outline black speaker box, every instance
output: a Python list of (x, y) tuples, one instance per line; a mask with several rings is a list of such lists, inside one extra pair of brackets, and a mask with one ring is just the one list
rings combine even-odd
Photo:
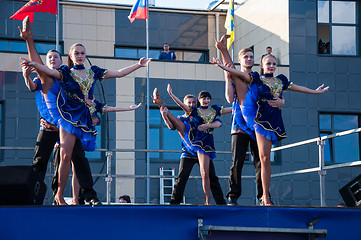
[(347, 207), (361, 207), (361, 175), (360, 175), (354, 179), (339, 190), (340, 193)]
[(41, 178), (35, 171), (34, 167), (30, 166), (4, 166), (0, 168), (0, 205), (41, 205), (44, 199), (46, 190), (46, 186)]

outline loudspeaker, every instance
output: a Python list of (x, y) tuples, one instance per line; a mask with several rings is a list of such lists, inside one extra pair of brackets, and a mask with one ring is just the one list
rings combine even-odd
[(31, 166), (4, 166), (0, 168), (0, 205), (41, 205), (44, 199), (46, 190), (46, 186), (40, 176), (35, 172), (35, 168)]
[(354, 179), (339, 190), (340, 193), (347, 207), (361, 207), (361, 175), (360, 175)]

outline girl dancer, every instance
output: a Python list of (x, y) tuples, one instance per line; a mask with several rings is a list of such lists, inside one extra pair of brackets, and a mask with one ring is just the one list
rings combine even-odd
[[(96, 109), (92, 103), (94, 88), (96, 81), (108, 78), (118, 78), (123, 77), (140, 68), (148, 65), (151, 59), (140, 59), (138, 63), (117, 71), (111, 71), (94, 66), (89, 69), (84, 68), (84, 64), (86, 57), (86, 52), (85, 47), (81, 44), (74, 44), (70, 49), (67, 66), (63, 65), (57, 70), (50, 69), (43, 65), (34, 45), (33, 39), (27, 41), (29, 52), (29, 56), (31, 61), (24, 59), (22, 66), (27, 66), (34, 67), (39, 74), (46, 103), (51, 114), (58, 122), (59, 126), (61, 154), (61, 160), (59, 170), (59, 185), (55, 201), (60, 204), (65, 204), (63, 194), (66, 182), (69, 174), (71, 157), (76, 137), (81, 140), (85, 150), (91, 151), (95, 150), (95, 140), (97, 133), (92, 122), (92, 117)], [(25, 31), (27, 26), (31, 26), (27, 19), (24, 19)]]
[[(209, 164), (210, 160), (214, 159), (216, 155), (214, 145), (213, 133), (215, 128), (219, 127), (223, 124), (219, 121), (215, 121), (217, 116), (231, 112), (231, 108), (225, 108), (215, 105), (210, 106), (211, 95), (205, 91), (201, 91), (198, 97), (199, 107), (190, 107), (184, 103), (172, 93), (172, 89), (168, 83), (167, 91), (173, 99), (186, 113), (189, 117), (190, 121), (182, 121), (176, 118), (172, 115), (168, 113), (168, 119), (172, 122), (173, 126), (177, 129), (183, 140), (188, 151), (198, 156), (203, 188), (206, 200), (205, 205), (210, 205), (210, 192), (209, 169)], [(163, 109), (164, 107), (160, 99), (159, 94), (156, 88), (153, 93), (153, 102)]]

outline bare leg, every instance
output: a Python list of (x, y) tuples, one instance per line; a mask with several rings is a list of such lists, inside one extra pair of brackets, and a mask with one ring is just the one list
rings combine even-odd
[(210, 159), (209, 155), (202, 154), (198, 153), (197, 155), (198, 155), (200, 170), (201, 175), (202, 179), (202, 183), (203, 189), (205, 196), (206, 202), (205, 200), (205, 205), (210, 205), (210, 188), (209, 169), (209, 165)]
[[(227, 39), (230, 35), (225, 35), (221, 38), (220, 42), (216, 41), (216, 47), (220, 52), (222, 56), (222, 60), (225, 65), (231, 63), (234, 69), (235, 68), (231, 57), (227, 49)], [(242, 104), (245, 99), (245, 95), (247, 94), (248, 90), (248, 85), (239, 78), (239, 77), (232, 75), (231, 77), (236, 89), (237, 96), (239, 100), (240, 105)]]
[(73, 198), (71, 204), (72, 205), (79, 205), (79, 201), (78, 200), (79, 196), (79, 192), (80, 188), (79, 183), (77, 179), (77, 176), (75, 170), (73, 162), (72, 165), (72, 174), (73, 172), (72, 181), (72, 192)]
[(60, 155), (61, 159), (59, 169), (58, 190), (55, 199), (59, 205), (65, 205), (66, 203), (64, 199), (64, 191), (69, 174), (71, 166), (71, 158), (74, 145), (76, 139), (75, 135), (71, 134), (67, 132), (62, 128), (59, 129), (60, 139)]
[[(28, 53), (30, 60), (38, 63), (44, 65), (40, 56), (35, 46), (33, 36), (31, 25), (29, 21), (29, 17), (27, 16), (23, 21), (23, 29), (18, 28), (20, 32), (20, 36), (25, 40), (27, 45)], [(44, 94), (47, 94), (48, 90), (48, 89), (52, 87), (53, 79), (50, 77), (39, 74), (42, 85), (42, 90)]]
[(261, 163), (261, 176), (262, 182), (263, 194), (262, 198), (263, 204), (267, 206), (272, 205), (269, 194), (270, 183), (271, 177), (271, 168), (270, 157), (271, 153), (272, 143), (270, 140), (263, 136), (257, 133), (256, 132), (256, 136), (259, 152), (259, 156)]
[(162, 102), (157, 88), (155, 88), (153, 92), (153, 97), (152, 95), (153, 102), (159, 106), (161, 112), (166, 112), (164, 117), (162, 113), (162, 116), (165, 121), (168, 121), (168, 119), (173, 127), (173, 128), (177, 129), (178, 132), (182, 138), (184, 137), (184, 133), (185, 127), (184, 123), (168, 111), (165, 111), (165, 108)]

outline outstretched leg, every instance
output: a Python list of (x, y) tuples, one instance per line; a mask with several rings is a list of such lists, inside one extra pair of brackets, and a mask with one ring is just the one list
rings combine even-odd
[[(231, 36), (227, 35), (223, 35), (219, 43), (216, 39), (216, 47), (220, 52), (222, 56), (222, 60), (225, 66), (231, 64), (231, 67), (235, 68), (231, 57), (227, 49), (227, 39)], [(231, 77), (236, 89), (237, 96), (241, 105), (244, 100), (245, 100), (245, 95), (246, 95), (248, 91), (248, 87), (246, 83), (242, 81), (239, 77), (232, 75)]]
[(153, 103), (154, 103), (158, 105), (162, 114), (162, 116), (164, 120), (169, 127), (169, 125), (173, 126), (168, 128), (174, 129), (177, 129), (178, 132), (183, 139), (184, 136), (185, 126), (183, 122), (168, 111), (168, 110), (163, 104), (159, 95), (158, 89), (156, 87), (153, 92), (153, 97), (152, 95)]
[[(29, 20), (29, 16), (28, 16), (24, 18), (23, 23), (23, 28), (22, 30), (19, 26), (18, 28), (20, 32), (20, 37), (24, 39), (25, 40), (27, 45), (28, 53), (30, 60), (38, 63), (44, 65), (40, 56), (35, 46), (31, 25)], [(47, 94), (48, 90), (48, 89), (52, 87), (53, 80), (52, 78), (48, 76), (43, 74), (39, 74), (42, 85), (42, 90), (45, 95)]]

